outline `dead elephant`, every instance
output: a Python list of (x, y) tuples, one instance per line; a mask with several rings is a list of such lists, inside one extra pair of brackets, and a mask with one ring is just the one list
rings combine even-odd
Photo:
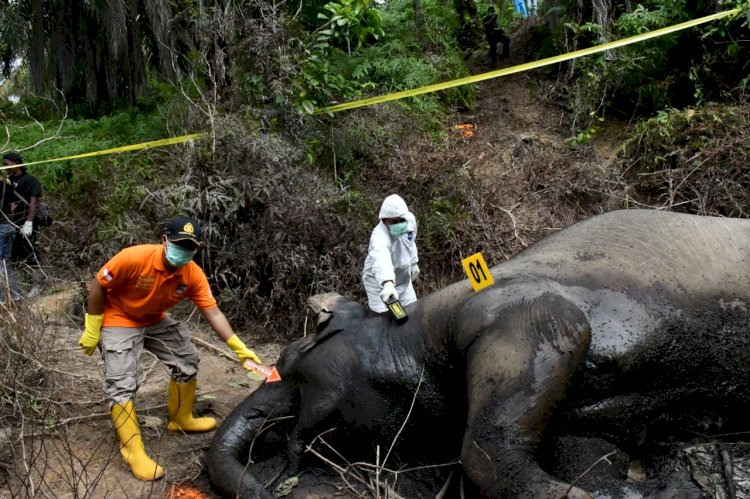
[(284, 381), (259, 387), (223, 421), (208, 452), (208, 469), (214, 487), (226, 497), (267, 497), (266, 491), (247, 464), (250, 450), (255, 463), (263, 459), (273, 431), (262, 432), (263, 445), (253, 441), (268, 420), (287, 416), (292, 423), (291, 433), (274, 436), (285, 444), (290, 473), (296, 473), (305, 447), (322, 430), (333, 426), (349, 440), (388, 448), (397, 434), (404, 448), (432, 460), (459, 456), (466, 482), (482, 497), (590, 497), (591, 489), (583, 490), (550, 473), (548, 436), (568, 435), (600, 439), (636, 456), (655, 438), (681, 431), (695, 431), (704, 435), (720, 429), (725, 433), (743, 430), (749, 404), (750, 328), (747, 306), (750, 299), (750, 221), (680, 214), (653, 210), (623, 210), (592, 217), (542, 239), (512, 259), (492, 268), (495, 285), (475, 293), (468, 281), (459, 282), (424, 297), (407, 308), (409, 321), (399, 326), (353, 302), (329, 295), (310, 301), (323, 318), (318, 333), (291, 343), (276, 363)]

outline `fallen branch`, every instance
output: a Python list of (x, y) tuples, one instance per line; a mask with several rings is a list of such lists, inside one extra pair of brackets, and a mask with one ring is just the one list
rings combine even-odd
[(193, 336), (192, 340), (202, 346), (212, 350), (220, 355), (225, 357), (231, 360), (233, 359), (233, 355), (221, 348), (215, 346), (208, 342), (197, 337)]
[(724, 477), (726, 484), (726, 488), (728, 499), (737, 499), (736, 486), (734, 479), (734, 468), (733, 461), (729, 453), (725, 448), (721, 448), (720, 452), (722, 460)]

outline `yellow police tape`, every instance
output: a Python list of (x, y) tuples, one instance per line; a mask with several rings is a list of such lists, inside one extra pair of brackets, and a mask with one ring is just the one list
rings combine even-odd
[[(202, 132), (180, 136), (124, 146), (103, 150), (58, 158), (23, 163), (27, 166), (45, 163), (87, 158), (97, 156), (112, 154), (161, 146), (169, 145), (191, 141), (196, 139), (204, 135)], [(0, 170), (15, 168), (15, 166), (3, 166)]]
[(400, 99), (460, 86), (541, 67), (639, 42), (733, 15), (741, 13), (743, 9), (738, 8), (722, 12), (660, 29), (600, 45), (511, 67), (446, 82), (380, 96), (335, 105), (316, 110), (316, 114), (328, 112), (332, 113)]
[[(515, 73), (521, 72), (612, 49), (657, 37), (743, 12), (742, 8), (737, 8), (638, 35), (592, 47), (503, 69), (423, 87), (331, 106), (316, 110), (316, 114), (327, 112), (331, 113), (400, 99), (464, 85)], [(180, 143), (194, 140), (204, 135), (204, 133), (195, 133), (181, 136), (75, 155), (26, 163), (25, 166), (93, 157)], [(0, 170), (6, 170), (15, 166), (8, 167), (0, 166)]]

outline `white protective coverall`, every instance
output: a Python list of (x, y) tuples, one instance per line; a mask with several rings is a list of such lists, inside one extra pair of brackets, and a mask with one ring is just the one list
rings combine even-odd
[[(380, 221), (373, 231), (369, 243), (368, 253), (363, 270), (363, 281), (368, 298), (368, 305), (371, 310), (378, 312), (386, 312), (387, 308), (379, 295), (385, 281), (393, 281), (401, 303), (405, 306), (416, 301), (417, 297), (412, 284), (412, 265), (418, 263), (418, 254), (415, 242), (417, 234), (417, 224), (415, 216), (410, 212), (404, 200), (396, 194), (392, 194), (383, 201), (379, 215)], [(395, 237), (390, 234), (388, 226), (381, 221), (385, 218), (403, 218), (408, 224), (407, 232), (399, 237)]]

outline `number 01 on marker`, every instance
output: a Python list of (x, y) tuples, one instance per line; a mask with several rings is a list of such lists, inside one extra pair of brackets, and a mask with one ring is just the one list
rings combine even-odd
[(485, 288), (494, 284), (494, 280), (480, 252), (461, 260), (463, 267), (472, 285), (475, 292)]

